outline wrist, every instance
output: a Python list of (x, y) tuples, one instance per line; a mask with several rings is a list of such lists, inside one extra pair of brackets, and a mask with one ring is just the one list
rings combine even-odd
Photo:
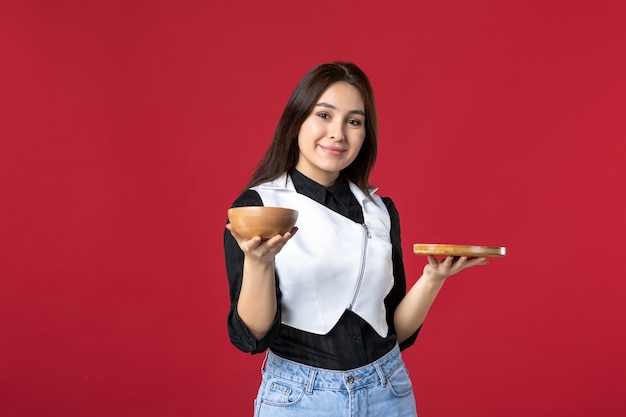
[(244, 269), (249, 269), (254, 270), (259, 272), (266, 271), (274, 269), (274, 259), (266, 260), (262, 258), (259, 258), (246, 256), (244, 259)]
[(435, 271), (430, 265), (425, 265), (423, 273), (421, 279), (433, 285), (443, 285), (448, 275), (441, 274)]

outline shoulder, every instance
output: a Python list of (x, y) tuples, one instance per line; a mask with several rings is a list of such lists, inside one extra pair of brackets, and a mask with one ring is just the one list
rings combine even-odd
[(397, 217), (398, 213), (397, 209), (393, 201), (390, 197), (380, 197), (390, 214), (394, 213)]
[(390, 197), (380, 197), (384, 204), (388, 212), (393, 225), (395, 225), (400, 222), (399, 221), (399, 213), (393, 201)]
[(263, 206), (262, 200), (257, 191), (249, 189), (241, 193), (238, 197), (233, 203), (231, 207), (254, 206)]

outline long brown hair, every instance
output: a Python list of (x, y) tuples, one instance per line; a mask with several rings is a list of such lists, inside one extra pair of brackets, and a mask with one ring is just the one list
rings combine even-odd
[(310, 70), (299, 82), (286, 105), (278, 124), (271, 143), (263, 158), (262, 158), (246, 188), (252, 187), (275, 179), (296, 166), (299, 157), (298, 136), (302, 124), (313, 110), (318, 99), (330, 85), (341, 81), (346, 82), (355, 87), (360, 93), (364, 104), (365, 116), (365, 138), (359, 153), (354, 161), (341, 172), (367, 194), (370, 173), (376, 161), (378, 144), (378, 127), (374, 96), (370, 82), (365, 73), (353, 63), (339, 61), (319, 65)]

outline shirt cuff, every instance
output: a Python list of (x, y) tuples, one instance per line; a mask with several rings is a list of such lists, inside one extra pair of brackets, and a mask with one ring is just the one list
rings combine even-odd
[(233, 308), (229, 315), (229, 326), (228, 324), (229, 335), (231, 342), (235, 347), (244, 352), (248, 352), (253, 354), (264, 352), (279, 335), (281, 322), (279, 311), (276, 315), (272, 324), (266, 334), (261, 339), (256, 339), (251, 333), (237, 312), (236, 308)]

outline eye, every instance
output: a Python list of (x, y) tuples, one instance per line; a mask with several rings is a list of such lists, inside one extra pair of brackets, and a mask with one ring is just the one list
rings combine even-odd
[(362, 125), (362, 121), (357, 119), (349, 119), (347, 123), (355, 127), (358, 127)]
[(316, 114), (323, 119), (330, 119), (330, 115), (328, 113), (324, 112), (320, 112)]

